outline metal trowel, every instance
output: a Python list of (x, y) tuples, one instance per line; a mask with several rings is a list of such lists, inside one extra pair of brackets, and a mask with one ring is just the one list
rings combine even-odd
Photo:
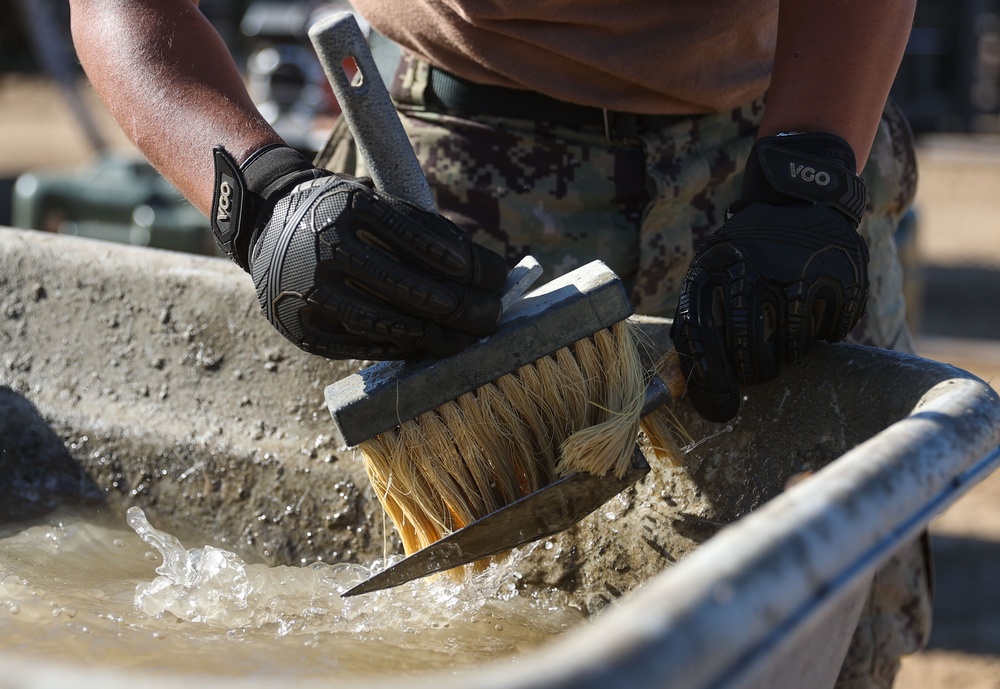
[(536, 491), (456, 531), (381, 571), (343, 593), (343, 598), (394, 587), (422, 577), (476, 561), (556, 534), (573, 526), (609, 500), (643, 478), (650, 468), (637, 447), (630, 470), (620, 479), (613, 476), (599, 477), (584, 473), (575, 473), (559, 479)]

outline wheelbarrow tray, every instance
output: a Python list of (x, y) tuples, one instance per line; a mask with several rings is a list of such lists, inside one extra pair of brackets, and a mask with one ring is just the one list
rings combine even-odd
[[(533, 586), (561, 581), (593, 620), (511, 664), (485, 664), (462, 673), (406, 678), (411, 687), (665, 687), (691, 689), (832, 685), (874, 571), (1000, 461), (1000, 399), (986, 383), (959, 369), (924, 359), (852, 345), (826, 345), (767, 385), (751, 389), (736, 421), (720, 427), (698, 419), (683, 400), (672, 406), (688, 445), (677, 467), (658, 463), (642, 485), (520, 562), (532, 564)], [(114, 510), (138, 503), (160, 528), (200, 532), (265, 562), (286, 564), (349, 551), (354, 559), (371, 560), (381, 555), (383, 519), (358, 461), (331, 442), (323, 387), (357, 369), (357, 362), (329, 362), (297, 351), (260, 319), (252, 286), (243, 272), (224, 260), (0, 227), (0, 458), (0, 487), (7, 521), (44, 510), (62, 501), (95, 497)], [(75, 669), (24, 664), (3, 652), (0, 667), (27, 686), (40, 686)], [(339, 679), (339, 686), (398, 686), (398, 675)], [(669, 346), (663, 320), (641, 324), (650, 347)], [(105, 673), (101, 687), (134, 686), (134, 675)], [(157, 676), (156, 686), (183, 686), (185, 677)], [(810, 478), (786, 489), (789, 477), (811, 471)]]

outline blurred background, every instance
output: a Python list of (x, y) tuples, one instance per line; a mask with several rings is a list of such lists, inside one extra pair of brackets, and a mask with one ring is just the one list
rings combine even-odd
[[(998, 387), (1000, 379), (1000, 220), (994, 201), (1000, 193), (1000, 0), (919, 0), (915, 24), (892, 94), (908, 116), (917, 138), (920, 179), (916, 204), (897, 237), (907, 279), (908, 314), (920, 355), (962, 367)], [(0, 224), (144, 246), (215, 255), (206, 219), (139, 158), (94, 95), (80, 69), (70, 41), (68, 4), (57, 0), (0, 0)], [(931, 529), (936, 555), (936, 622), (927, 651), (906, 660), (896, 687), (903, 689), (1000, 689), (1000, 476), (994, 474), (936, 521)], [(306, 29), (323, 14), (352, 8), (347, 2), (253, 2), (245, 0), (201, 0), (201, 8), (223, 36), (244, 72), (251, 94), (260, 109), (289, 143), (310, 155), (317, 152), (339, 111), (306, 36)]]

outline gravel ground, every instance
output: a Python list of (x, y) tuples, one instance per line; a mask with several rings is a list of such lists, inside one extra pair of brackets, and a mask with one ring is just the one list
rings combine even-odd
[[(996, 389), (1000, 381), (1000, 226), (993, 203), (1000, 187), (1000, 138), (938, 136), (920, 141), (921, 182), (918, 194), (919, 229), (918, 252), (924, 288), (916, 339), (921, 355), (959, 366), (989, 381)], [(979, 485), (932, 524), (932, 536), (935, 543), (937, 588), (935, 627), (927, 650), (905, 661), (896, 689), (1000, 689), (1000, 590), (996, 585), (1000, 560), (1000, 476), (999, 472)], [(43, 80), (0, 74), (0, 178), (10, 178), (30, 168), (73, 168), (94, 154), (58, 92)], [(83, 89), (83, 98), (93, 111), (100, 130), (111, 147), (129, 147), (88, 89)]]

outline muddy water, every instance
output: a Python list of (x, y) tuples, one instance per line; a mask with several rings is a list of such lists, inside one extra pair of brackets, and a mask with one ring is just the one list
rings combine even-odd
[(171, 535), (152, 526), (138, 507), (131, 509), (125, 522), (79, 513), (54, 515), (41, 524), (0, 527), (0, 652), (107, 668), (155, 669), (160, 673), (191, 673), (260, 678), (278, 674), (288, 678), (425, 672), (444, 669), (455, 672), (488, 661), (515, 661), (518, 654), (541, 645), (584, 620), (579, 612), (538, 595), (517, 592), (515, 566), (492, 567), (464, 586), (434, 579), (374, 594), (342, 600), (340, 593), (369, 575), (369, 568), (346, 564), (320, 564), (298, 568), (247, 564), (231, 552), (209, 546), (188, 548)]

